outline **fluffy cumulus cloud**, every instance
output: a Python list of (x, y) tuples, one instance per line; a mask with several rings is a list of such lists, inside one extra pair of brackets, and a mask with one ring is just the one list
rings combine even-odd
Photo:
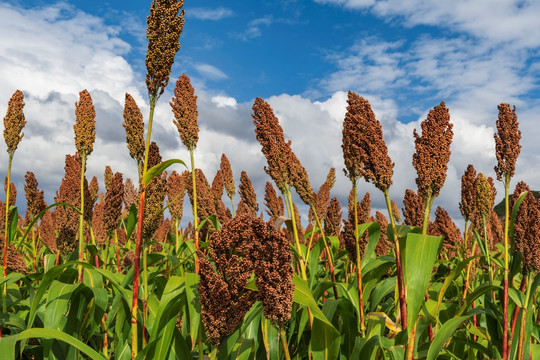
[(215, 21), (220, 20), (224, 18), (230, 17), (234, 15), (234, 12), (230, 9), (222, 7), (214, 8), (200, 8), (197, 7), (189, 9), (188, 16), (191, 16), (197, 19), (204, 20), (211, 20)]

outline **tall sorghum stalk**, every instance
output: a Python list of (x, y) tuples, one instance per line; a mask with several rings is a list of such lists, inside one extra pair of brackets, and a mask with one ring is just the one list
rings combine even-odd
[[(459, 206), (460, 211), (465, 220), (464, 231), (463, 258), (467, 257), (467, 254), (469, 250), (468, 238), (469, 228), (468, 229), (469, 222), (474, 216), (476, 208), (476, 193), (474, 185), (476, 178), (476, 171), (473, 165), (469, 164), (461, 179), (461, 199)], [(468, 274), (472, 265), (470, 262), (468, 265), (467, 274), (463, 281), (462, 299), (465, 300), (469, 281)]]
[[(24, 96), (21, 90), (17, 90), (12, 96), (8, 103), (8, 107), (6, 115), (4, 118), (4, 130), (3, 134), (7, 147), (7, 151), (9, 155), (6, 192), (5, 213), (3, 255), (3, 276), (7, 277), (7, 256), (9, 229), (9, 208), (11, 204), (9, 202), (12, 159), (15, 151), (24, 134), (21, 132), (26, 123), (23, 111), (24, 103)], [(3, 312), (6, 312), (6, 303), (7, 285), (5, 285), (3, 293)]]
[[(85, 202), (84, 195), (85, 185), (84, 187), (85, 175), (86, 157), (92, 153), (95, 136), (95, 109), (90, 95), (87, 90), (83, 90), (79, 95), (79, 101), (75, 105), (76, 122), (74, 126), (75, 140), (76, 149), (80, 155), (81, 163), (80, 188), (80, 204), (79, 231), (79, 254), (78, 258), (81, 263), (84, 259), (84, 252), (85, 248), (84, 237), (84, 215), (85, 211), (84, 206)], [(78, 268), (79, 278), (79, 282), (83, 282), (83, 269), (80, 264)]]
[[(438, 106), (434, 107), (428, 114), (426, 119), (421, 123), (422, 133), (421, 137), (414, 128), (413, 134), (415, 138), (415, 145), (416, 151), (413, 155), (413, 165), (417, 172), (416, 182), (418, 187), (418, 192), (422, 199), (424, 208), (424, 213), (422, 227), (422, 234), (426, 235), (429, 222), (429, 217), (433, 201), (439, 194), (441, 188), (443, 187), (450, 157), (450, 147), (453, 135), (449, 112), (443, 101)], [(416, 330), (416, 321), (413, 330), (407, 344), (407, 359), (412, 359), (414, 344), (414, 338)], [(433, 336), (432, 323), (428, 325), (429, 336), (431, 342)]]
[[(182, 74), (177, 81), (174, 90), (174, 96), (170, 103), (175, 118), (174, 123), (178, 130), (181, 140), (188, 150), (190, 154), (190, 159), (193, 190), (193, 208), (195, 239), (195, 249), (198, 250), (199, 246), (199, 230), (197, 208), (197, 202), (196, 177), (194, 157), (194, 150), (197, 145), (199, 128), (197, 122), (198, 113), (197, 108), (197, 97), (194, 93), (194, 89), (191, 84), (189, 78), (186, 74)], [(195, 272), (199, 274), (199, 261), (197, 255), (195, 255)]]
[(142, 244), (143, 218), (145, 199), (145, 187), (142, 181), (147, 171), (148, 153), (151, 140), (151, 134), (155, 107), (158, 100), (168, 83), (172, 65), (176, 54), (180, 47), (179, 39), (184, 25), (184, 11), (179, 12), (183, 5), (183, 0), (166, 1), (162, 0), (153, 0), (151, 5), (150, 14), (147, 19), (147, 29), (148, 47), (145, 64), (147, 68), (146, 83), (148, 91), (150, 108), (144, 158), (143, 169), (140, 180), (140, 191), (137, 236), (134, 265), (133, 295), (131, 321), (131, 337), (132, 359), (138, 354), (137, 313), (140, 264), (140, 253)]
[(383, 134), (381, 124), (376, 118), (368, 101), (354, 92), (348, 91), (348, 106), (343, 125), (343, 142), (342, 146), (347, 174), (353, 184), (354, 198), (355, 224), (354, 228), (357, 251), (357, 272), (360, 304), (362, 304), (361, 268), (360, 259), (357, 209), (357, 192), (356, 185), (358, 177), (362, 177), (368, 182), (372, 182), (384, 195), (392, 225), (395, 249), (397, 274), (397, 286), (399, 294), (402, 328), (406, 328), (406, 306), (404, 294), (403, 277), (398, 239), (388, 190), (392, 183), (393, 168), (394, 164), (389, 157), (387, 147), (383, 139)]
[(515, 107), (511, 110), (509, 104), (502, 103), (498, 107), (499, 112), (496, 124), (497, 132), (494, 136), (495, 140), (496, 154), (498, 164), (494, 167), (498, 181), (502, 181), (505, 189), (505, 214), (504, 237), (504, 280), (503, 303), (503, 327), (502, 354), (503, 360), (507, 360), (509, 355), (508, 346), (508, 297), (509, 257), (509, 241), (508, 237), (509, 225), (509, 191), (510, 181), (515, 171), (515, 165), (521, 149), (519, 142), (521, 138), (521, 133), (519, 129)]
[(490, 285), (493, 285), (493, 270), (491, 264), (491, 258), (490, 254), (491, 250), (490, 243), (488, 237), (486, 219), (486, 215), (490, 213), (493, 207), (492, 200), (492, 191), (491, 186), (484, 174), (480, 173), (477, 177), (475, 184), (475, 188), (476, 192), (475, 196), (476, 200), (476, 210), (482, 221), (484, 238), (488, 268), (489, 281)]
[[(298, 262), (300, 267), (300, 271), (303, 279), (307, 280), (305, 256), (300, 245), (295, 213), (290, 189), (292, 185), (298, 190), (302, 183), (302, 177), (300, 176), (301, 169), (295, 168), (295, 164), (300, 163), (290, 148), (290, 142), (285, 142), (283, 130), (278, 120), (269, 104), (260, 98), (256, 98), (252, 107), (253, 111), (252, 116), (255, 129), (256, 137), (262, 147), (262, 152), (266, 157), (268, 166), (264, 170), (272, 179), (282, 194), (285, 200), (287, 211), (292, 223), (294, 240), (299, 256)], [(296, 173), (296, 184), (294, 180), (294, 171), (300, 171)]]

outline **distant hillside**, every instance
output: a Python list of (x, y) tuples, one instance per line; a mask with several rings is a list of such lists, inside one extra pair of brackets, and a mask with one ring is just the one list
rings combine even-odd
[[(504, 219), (505, 208), (504, 199), (493, 208), (500, 219)], [(535, 191), (533, 190), (532, 192), (536, 199), (537, 198), (538, 200), (539, 192), (540, 191)]]

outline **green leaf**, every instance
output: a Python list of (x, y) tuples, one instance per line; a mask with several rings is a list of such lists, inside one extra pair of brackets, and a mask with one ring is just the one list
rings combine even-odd
[(522, 293), (522, 292), (511, 287), (509, 287), (508, 290), (508, 294), (509, 296), (516, 305), (522, 308), (523, 306), (524, 308), (525, 298), (525, 294)]
[(65, 342), (67, 344), (75, 348), (92, 359), (97, 360), (103, 360), (105, 357), (84, 343), (70, 335), (58, 330), (52, 329), (32, 328), (24, 331), (16, 335), (3, 337), (0, 340), (0, 348), (2, 351), (2, 356), (5, 356), (7, 351), (8, 356), (2, 358), (7, 360), (7, 358), (15, 359), (15, 346), (17, 341), (33, 338), (37, 338), (54, 339)]
[(192, 342), (192, 348), (194, 348), (196, 344), (198, 337), (198, 333), (200, 326), (200, 321), (201, 313), (200, 304), (198, 296), (198, 286), (200, 278), (198, 274), (188, 272), (185, 275), (185, 285), (187, 302), (187, 306), (189, 318), (189, 329)]
[(405, 243), (403, 246), (402, 257), (403, 268), (407, 306), (407, 329), (409, 336), (411, 336), (414, 325), (424, 302), (426, 292), (428, 288), (442, 238), (439, 236), (434, 236), (412, 233), (408, 233)]
[(178, 159), (170, 159), (152, 167), (152, 168), (147, 171), (142, 180), (143, 185), (145, 185), (149, 184), (151, 180), (155, 177), (159, 175), (166, 169), (170, 166), (176, 163), (183, 165), (187, 168), (189, 168), (187, 166), (182, 160)]
[(338, 358), (340, 342), (340, 333), (332, 326), (330, 326), (318, 318), (314, 318), (312, 323), (311, 342), (312, 355), (314, 360), (329, 360)]
[(132, 203), (129, 211), (126, 228), (126, 239), (130, 239), (132, 233), (137, 223), (138, 212), (137, 211), (136, 204)]
[(429, 348), (427, 356), (427, 360), (435, 360), (443, 347), (445, 342), (453, 335), (454, 335), (459, 326), (466, 320), (470, 318), (473, 315), (466, 315), (453, 318), (445, 322), (437, 332)]

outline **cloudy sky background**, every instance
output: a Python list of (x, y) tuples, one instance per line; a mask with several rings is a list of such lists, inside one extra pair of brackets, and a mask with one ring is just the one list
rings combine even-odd
[[(304, 167), (308, 170), (313, 188), (317, 190), (331, 166), (337, 169), (338, 179), (333, 192), (345, 207), (350, 185), (342, 172), (341, 132), (346, 104), (346, 92), (351, 89), (369, 100), (380, 122), (395, 166), (391, 197), (400, 203), (406, 188), (416, 189), (412, 155), (414, 151), (413, 133), (430, 109), (445, 100), (454, 124), (454, 139), (446, 184), (435, 204), (445, 207), (456, 220), (459, 216), (460, 179), (469, 162), (488, 176), (495, 176), (494, 134), (498, 103), (506, 102), (517, 107), (523, 146), (512, 186), (522, 179), (535, 189), (540, 187), (539, 153), (540, 79), (540, 1), (444, 0), (433, 2), (418, 0), (320, 0), (242, 1), (229, 2), (204, 0), (185, 2), (186, 20), (169, 87), (158, 103), (152, 138), (160, 147), (164, 159), (189, 157), (180, 141), (168, 103), (178, 75), (188, 73), (198, 96), (200, 136), (195, 160), (211, 180), (219, 166), (220, 154), (227, 153), (238, 185), (241, 170), (246, 170), (253, 182), (262, 208), (265, 182), (269, 179), (262, 169), (266, 163), (255, 138), (250, 109), (255, 97), (263, 97), (271, 104)], [(0, 115), (5, 116), (8, 100), (17, 88), (25, 93), (26, 134), (14, 156), (13, 179), (18, 189), (18, 206), (24, 208), (24, 173), (33, 171), (50, 204), (62, 178), (65, 155), (74, 153), (74, 105), (82, 88), (90, 90), (96, 109), (97, 140), (88, 161), (87, 177), (97, 176), (101, 183), (106, 164), (134, 180), (137, 169), (126, 148), (122, 114), (126, 91), (133, 95), (147, 120), (148, 100), (145, 84), (146, 22), (151, 1), (70, 1), (20, 0), (0, 3)], [(361, 181), (359, 192), (371, 191), (373, 208), (384, 208), (383, 196), (371, 185)], [(7, 176), (7, 154), (3, 141), (0, 147), (0, 177)], [(498, 184), (500, 201), (502, 187)]]

